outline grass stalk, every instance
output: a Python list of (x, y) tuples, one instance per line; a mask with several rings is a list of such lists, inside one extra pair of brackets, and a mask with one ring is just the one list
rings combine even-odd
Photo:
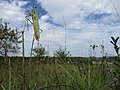
[(11, 90), (11, 62), (9, 58), (9, 90)]

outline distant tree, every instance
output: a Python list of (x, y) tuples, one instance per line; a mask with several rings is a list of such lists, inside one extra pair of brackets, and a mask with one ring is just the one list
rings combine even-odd
[(45, 48), (41, 47), (36, 47), (33, 49), (33, 53), (32, 54), (36, 57), (44, 57), (45, 56), (47, 52), (46, 53)]
[(7, 58), (8, 55), (13, 55), (14, 54), (15, 56), (15, 53), (18, 53), (20, 48), (18, 44), (22, 42), (23, 41), (19, 40), (21, 36), (19, 34), (17, 29), (14, 29), (8, 28), (8, 23), (3, 23), (5, 24), (0, 24), (0, 56)]
[(69, 53), (65, 52), (67, 51), (65, 50), (60, 47), (55, 53), (55, 57), (59, 57), (63, 59), (64, 58), (68, 57)]
[(61, 46), (55, 53), (55, 57), (56, 57), (61, 60), (65, 62), (66, 62), (70, 59), (67, 57), (71, 56), (70, 52), (66, 52), (66, 50), (61, 48)]

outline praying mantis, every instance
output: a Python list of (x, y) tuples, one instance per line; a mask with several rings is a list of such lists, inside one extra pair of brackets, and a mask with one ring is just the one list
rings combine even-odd
[(33, 24), (32, 22), (34, 30), (34, 36), (37, 41), (39, 41), (40, 36), (40, 32), (38, 32), (42, 29), (39, 28), (39, 24), (38, 15), (36, 10), (36, 6), (34, 6), (33, 9), (33, 13), (29, 13), (29, 16), (33, 16), (32, 17)]
[[(38, 42), (39, 41), (40, 35), (40, 31), (42, 31), (39, 26), (39, 21), (38, 14), (36, 8), (36, 6), (33, 7), (33, 12), (28, 13), (28, 15), (26, 17), (24, 26), (22, 32), (23, 36), (22, 34), (23, 38), (22, 40), (23, 42), (23, 46), (22, 44), (23, 51), (24, 49), (24, 33), (26, 25), (26, 24), (28, 21), (33, 25), (34, 33), (33, 41), (32, 42), (31, 53), (32, 55), (33, 43), (34, 45), (34, 40), (35, 38)], [(30, 18), (27, 17), (32, 17), (32, 21), (28, 19)], [(23, 54), (24, 54), (24, 50), (23, 52)], [(32, 56), (31, 54), (30, 57)], [(24, 55), (23, 55), (23, 56), (24, 56)]]

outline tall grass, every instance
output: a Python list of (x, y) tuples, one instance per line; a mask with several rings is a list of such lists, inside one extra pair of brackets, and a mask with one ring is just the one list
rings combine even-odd
[[(103, 63), (101, 64), (92, 64), (90, 60), (86, 58), (67, 58), (68, 60), (66, 63), (64, 59), (65, 58), (46, 58), (45, 61), (41, 61), (35, 58), (31, 59), (34, 61), (31, 61), (32, 66), (31, 67), (31, 74), (29, 77), (29, 60), (27, 57), (25, 60), (25, 76), (23, 77), (21, 63), (21, 58), (10, 58), (12, 59), (8, 60), (7, 64), (1, 64), (0, 67), (0, 74), (1, 72), (0, 79), (0, 86), (0, 90), (23, 90), (23, 84), (25, 84), (25, 90), (114, 90), (116, 89), (112, 87), (113, 78), (114, 79), (112, 75), (113, 75), (111, 69), (113, 69), (110, 63), (112, 63), (113, 62), (103, 61)], [(23, 82), (23, 78), (25, 81), (26, 82)]]

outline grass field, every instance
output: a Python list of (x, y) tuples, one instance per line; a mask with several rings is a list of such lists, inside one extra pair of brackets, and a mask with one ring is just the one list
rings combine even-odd
[(45, 61), (40, 61), (40, 60), (36, 58), (32, 60), (31, 64), (29, 64), (29, 58), (26, 58), (25, 61), (25, 68), (23, 71), (21, 61), (22, 63), (22, 58), (10, 58), (8, 61), (4, 62), (3, 63), (1, 59), (0, 66), (0, 90), (119, 90), (114, 84), (114, 80), (115, 78), (113, 72), (113, 66), (112, 62), (104, 61), (100, 64), (92, 64), (88, 58), (67, 58), (67, 60), (66, 62), (64, 57), (64, 59), (58, 58), (44, 58)]

